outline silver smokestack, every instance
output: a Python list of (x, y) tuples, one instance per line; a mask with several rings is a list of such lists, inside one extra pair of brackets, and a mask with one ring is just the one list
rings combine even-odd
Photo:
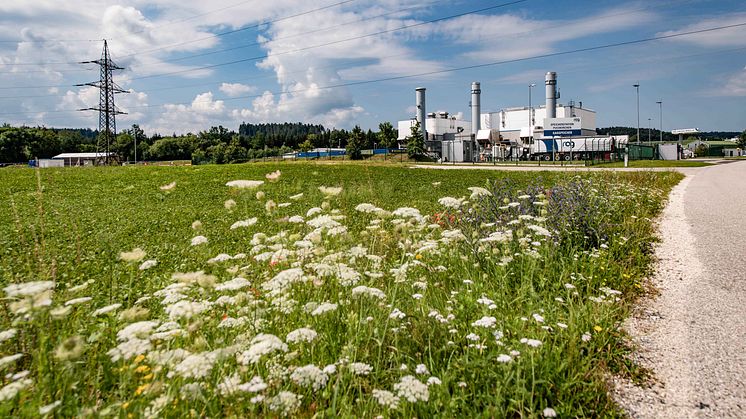
[(426, 129), (426, 88), (422, 87), (418, 87), (416, 90), (416, 118), (420, 125), (420, 129), (422, 133), (423, 137), (425, 141), (427, 140)]
[(479, 82), (473, 82), (471, 89), (471, 100), (472, 122), (472, 133), (476, 137), (481, 127), (481, 90)]
[(557, 72), (547, 72), (545, 77), (546, 93), (546, 118), (556, 118), (556, 105), (557, 93), (556, 89), (557, 81)]

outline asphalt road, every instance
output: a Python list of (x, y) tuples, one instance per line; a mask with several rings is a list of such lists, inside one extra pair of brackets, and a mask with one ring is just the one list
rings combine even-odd
[(634, 417), (685, 418), (694, 417), (723, 418), (727, 417), (746, 418), (746, 161), (701, 168), (689, 173), (686, 179), (673, 190), (659, 226), (662, 240), (656, 251), (659, 263), (654, 282), (660, 293), (659, 297), (645, 303), (626, 326), (640, 349), (637, 361), (652, 370), (659, 383), (650, 388), (635, 387), (628, 382), (615, 384), (617, 401)]

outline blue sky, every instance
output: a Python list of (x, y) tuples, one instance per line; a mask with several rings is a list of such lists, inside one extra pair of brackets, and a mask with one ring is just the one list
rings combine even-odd
[[(635, 82), (640, 84), (640, 126), (659, 125), (658, 99), (663, 101), (663, 129), (698, 127), (703, 130), (739, 131), (746, 128), (746, 26), (600, 50), (542, 58), (536, 56), (746, 22), (746, 5), (741, 1), (682, 0), (631, 2), (607, 1), (551, 1), (529, 0), (496, 8), (507, 1), (362, 0), (301, 2), (293, 0), (255, 1), (227, 0), (138, 0), (116, 1), (84, 0), (4, 0), (0, 6), (0, 122), (61, 127), (97, 127), (98, 115), (75, 110), (98, 104), (98, 91), (73, 85), (98, 79), (97, 67), (75, 63), (100, 57), (103, 37), (108, 39), (114, 60), (127, 69), (114, 75), (118, 84), (132, 93), (116, 96), (118, 106), (129, 113), (118, 118), (120, 130), (138, 122), (148, 133), (197, 132), (219, 124), (235, 130), (241, 122), (303, 121), (346, 129), (356, 124), (375, 129), (380, 121), (395, 121), (413, 116), (414, 87), (428, 87), (428, 109), (468, 114), (470, 82), (481, 81), (483, 112), (528, 104), (528, 84), (535, 83), (534, 103), (543, 103), (543, 73), (557, 71), (563, 104), (571, 99), (597, 111), (597, 126), (636, 126)], [(452, 72), (445, 70), (506, 61), (512, 62)]]

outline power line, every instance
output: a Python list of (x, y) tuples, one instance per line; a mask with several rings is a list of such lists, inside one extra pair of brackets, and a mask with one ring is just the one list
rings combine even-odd
[(389, 29), (368, 34), (337, 40), (296, 49), (272, 54), (266, 54), (259, 56), (215, 64), (176, 71), (151, 75), (132, 78), (129, 80), (139, 80), (179, 74), (237, 64), (252, 61), (257, 61), (262, 59), (295, 53), (356, 40), (358, 40), (390, 33), (452, 19), (504, 7), (522, 3), (530, 0), (515, 0), (513, 1), (492, 6), (426, 21), (401, 26), (397, 28)]
[[(252, 29), (290, 19), (314, 13), (315, 12), (340, 6), (349, 3), (354, 2), (359, 0), (345, 0), (340, 2), (325, 6), (320, 7), (291, 15), (265, 21), (245, 27), (210, 35), (205, 37), (152, 49), (129, 54), (118, 57), (118, 59), (128, 58), (133, 56), (150, 53), (198, 42), (206, 40)], [(34, 66), (52, 64), (75, 64), (75, 62), (51, 62), (47, 63), (15, 63), (12, 65), (29, 65)], [(162, 26), (166, 26), (173, 23), (170, 23)], [(142, 33), (143, 31), (133, 33)]]
[[(305, 47), (293, 50), (285, 51), (273, 54), (268, 54), (237, 60), (210, 65), (197, 67), (193, 67), (188, 69), (150, 75), (131, 78), (130, 81), (147, 79), (172, 75), (181, 74), (231, 65), (258, 60), (305, 51), (318, 48), (371, 37), (399, 31), (452, 19), (522, 3), (530, 0), (515, 0), (513, 1), (499, 4), (443, 17), (427, 21), (425, 21), (376, 32), (315, 45)], [(50, 86), (29, 86), (7, 87), (0, 87), (0, 90), (66, 87), (65, 85), (52, 85)]]
[[(519, 58), (477, 64), (405, 75), (358, 81), (348, 82), (325, 86), (276, 92), (269, 92), (275, 95), (301, 93), (312, 90), (326, 90), (338, 88), (355, 86), (420, 77), (495, 66), (507, 64), (574, 54), (639, 44), (660, 40), (669, 39), (739, 27), (746, 26), (746, 22), (678, 33), (651, 37), (574, 49)], [(189, 105), (198, 101), (156, 104), (128, 107), (132, 109), (152, 108), (167, 105)], [(265, 93), (257, 95), (247, 95), (215, 100), (230, 101), (262, 97)], [(2, 113), (1, 115), (28, 114), (36, 114), (40, 112), (18, 112), (14, 113)], [(64, 113), (69, 111), (62, 110), (46, 112), (49, 113)]]

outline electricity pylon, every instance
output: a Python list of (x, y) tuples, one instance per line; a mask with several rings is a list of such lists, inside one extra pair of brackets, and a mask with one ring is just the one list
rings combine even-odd
[(80, 109), (80, 111), (99, 111), (99, 135), (96, 148), (97, 158), (97, 162), (100, 158), (100, 153), (105, 150), (103, 158), (104, 163), (108, 165), (113, 161), (113, 157), (110, 152), (110, 147), (116, 137), (116, 126), (115, 115), (127, 113), (118, 110), (114, 103), (114, 95), (118, 93), (129, 93), (122, 89), (113, 81), (112, 70), (123, 70), (124, 68), (116, 65), (111, 59), (108, 48), (107, 42), (105, 39), (102, 55), (99, 60), (81, 62), (81, 64), (96, 64), (100, 66), (100, 81), (75, 85), (79, 87), (86, 86), (97, 87), (100, 91), (100, 102), (98, 107)]

